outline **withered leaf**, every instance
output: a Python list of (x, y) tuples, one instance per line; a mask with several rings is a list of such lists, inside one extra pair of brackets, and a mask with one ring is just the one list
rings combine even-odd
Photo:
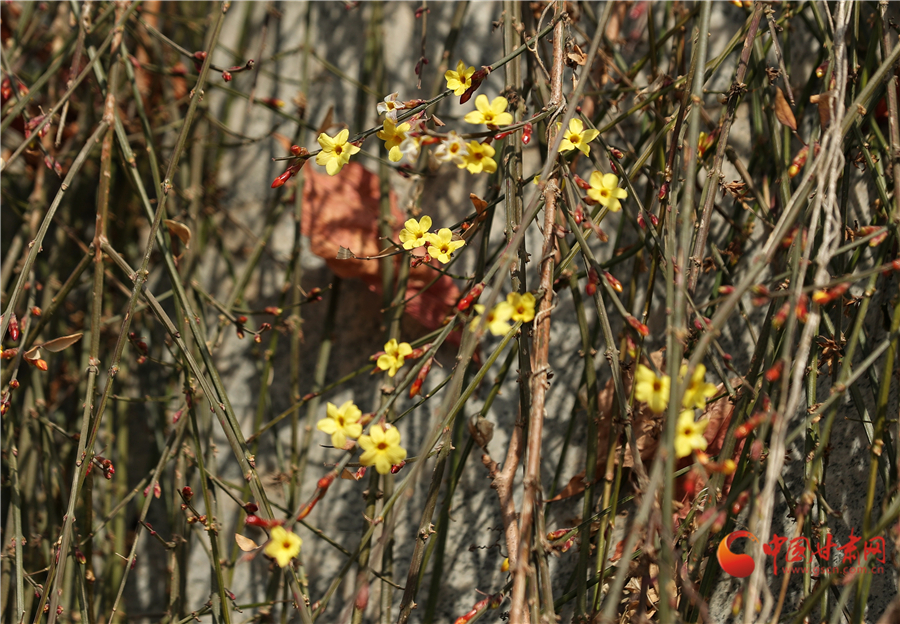
[[(78, 333), (76, 334), (69, 335), (50, 340), (38, 346), (54, 353), (59, 352), (67, 348), (82, 339), (83, 333)], [(31, 350), (37, 349), (36, 347)]]
[(36, 345), (27, 351), (23, 354), (23, 358), (27, 361), (33, 362), (40, 359), (40, 345)]
[(235, 540), (239, 548), (244, 552), (250, 552), (255, 550), (260, 547), (255, 541), (240, 534), (235, 534)]
[(488, 206), (488, 202), (482, 199), (473, 193), (470, 193), (470, 200), (475, 208), (478, 215), (478, 221), (483, 221), (486, 216), (486, 210)]
[(780, 87), (775, 87), (775, 93), (774, 112), (780, 123), (785, 126), (796, 132), (797, 126), (795, 116)]
[(317, 131), (317, 135), (323, 133), (331, 127), (333, 123), (333, 117), (334, 107), (330, 106), (323, 120)]
[(177, 237), (186, 247), (188, 247), (192, 236), (192, 233), (189, 227), (177, 221), (169, 219), (165, 219), (164, 222), (168, 230), (170, 235)]
[(586, 55), (577, 44), (573, 44), (573, 51), (567, 54), (567, 58), (573, 63), (577, 65), (581, 66), (585, 65), (586, 61)]

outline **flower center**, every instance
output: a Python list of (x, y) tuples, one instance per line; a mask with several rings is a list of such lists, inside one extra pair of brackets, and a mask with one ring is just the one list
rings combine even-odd
[(449, 151), (454, 154), (458, 152), (459, 150), (459, 145), (457, 144), (451, 144), (449, 148)]
[(338, 145), (334, 147), (334, 152), (336, 155), (340, 155), (342, 152), (343, 151), (342, 146)]
[(600, 191), (600, 195), (603, 197), (609, 197), (610, 191), (607, 189), (601, 189)]
[(653, 383), (653, 387), (654, 391), (660, 391), (662, 387), (662, 385), (661, 381), (657, 380), (656, 379)]
[(580, 139), (580, 135), (574, 134), (569, 139), (571, 143), (575, 144), (579, 143)]
[(388, 448), (388, 444), (386, 442), (382, 442), (377, 445), (377, 448), (382, 451), (385, 450)]
[(282, 545), (284, 549), (290, 549), (291, 547), (291, 543), (288, 541), (284, 541)]
[(480, 161), (484, 156), (484, 154), (480, 152), (475, 152), (477, 153), (473, 154), (473, 158), (477, 161)]
[(341, 415), (337, 418), (337, 422), (340, 427), (343, 427), (345, 423), (344, 419)]

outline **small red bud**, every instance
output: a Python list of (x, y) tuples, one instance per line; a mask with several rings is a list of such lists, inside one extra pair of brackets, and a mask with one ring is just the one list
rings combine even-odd
[(232, 79), (232, 74), (228, 71), (223, 71), (222, 73), (222, 77), (225, 82), (230, 82)]
[(483, 282), (473, 286), (471, 290), (461, 299), (457, 306), (458, 311), (466, 311), (471, 305), (483, 292), (485, 285)]
[(15, 313), (12, 313), (10, 319), (8, 330), (10, 338), (14, 341), (18, 341), (20, 333), (19, 332), (19, 325), (17, 317)]
[(529, 144), (532, 138), (533, 130), (533, 126), (531, 123), (527, 123), (523, 126), (522, 143), (526, 145)]
[(181, 494), (184, 501), (189, 502), (193, 499), (193, 492), (191, 486), (184, 486), (181, 491)]
[(778, 380), (781, 376), (784, 364), (783, 360), (780, 360), (767, 370), (765, 374), (765, 378), (770, 382), (774, 382)]

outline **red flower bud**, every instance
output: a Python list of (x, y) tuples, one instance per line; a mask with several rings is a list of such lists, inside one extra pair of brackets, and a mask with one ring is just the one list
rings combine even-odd
[(577, 186), (584, 190), (589, 190), (591, 187), (589, 183), (576, 174), (572, 175)]
[(223, 71), (222, 73), (222, 77), (225, 82), (230, 82), (232, 79), (232, 74), (228, 71)]
[(472, 287), (472, 288), (460, 301), (457, 306), (458, 311), (466, 311), (472, 304), (483, 292), (485, 284), (482, 282)]
[(533, 130), (533, 126), (531, 123), (527, 123), (523, 126), (522, 143), (526, 145), (529, 144), (532, 138)]
[(604, 275), (607, 281), (612, 287), (615, 290), (620, 293), (623, 292), (623, 288), (621, 282), (613, 276), (608, 272), (604, 272)]
[(765, 378), (770, 382), (774, 382), (778, 380), (781, 376), (783, 368), (784, 362), (783, 360), (779, 360), (771, 367), (765, 372)]
[(192, 500), (193, 494), (192, 487), (186, 486), (181, 489), (181, 494), (184, 501), (189, 502)]
[(244, 511), (248, 514), (255, 514), (259, 509), (258, 505), (252, 502), (249, 502), (243, 505)]
[(14, 341), (18, 341), (20, 333), (18, 320), (15, 312), (11, 313), (10, 321), (8, 327), (8, 331), (10, 338)]
[(634, 316), (628, 315), (626, 318), (626, 322), (641, 335), (645, 337), (649, 335), (649, 328), (645, 325), (639, 322)]

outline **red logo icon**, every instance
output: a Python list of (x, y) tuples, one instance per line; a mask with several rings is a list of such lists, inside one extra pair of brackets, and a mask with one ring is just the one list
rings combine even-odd
[(717, 550), (717, 557), (720, 565), (725, 572), (732, 576), (739, 578), (744, 578), (749, 576), (753, 571), (755, 567), (755, 563), (753, 557), (748, 554), (741, 554), (732, 552), (730, 548), (735, 540), (744, 537), (748, 538), (754, 542), (758, 543), (756, 536), (748, 531), (741, 530), (730, 533), (722, 539)]

